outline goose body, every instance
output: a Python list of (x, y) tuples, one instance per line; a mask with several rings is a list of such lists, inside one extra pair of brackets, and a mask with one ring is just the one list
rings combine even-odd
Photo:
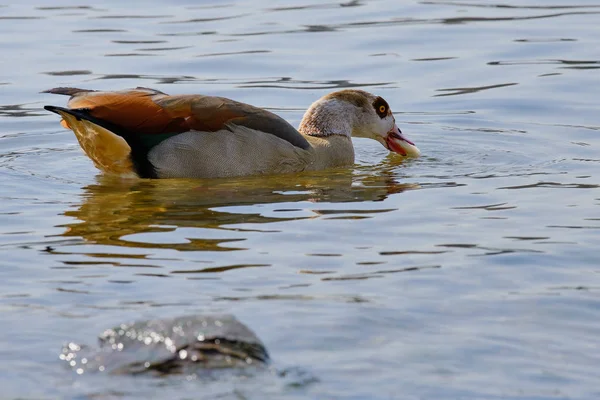
[(104, 92), (73, 88), (55, 88), (46, 92), (71, 96), (67, 108), (46, 105), (46, 109), (62, 116), (61, 124), (74, 132), (83, 150), (99, 169), (108, 174), (146, 178), (209, 178), (298, 172), (350, 165), (354, 164), (354, 150), (350, 136), (374, 138), (390, 150), (405, 156), (419, 156), (419, 151), (399, 130), (387, 103), (382, 98), (360, 90), (343, 90), (324, 96), (310, 106), (297, 130), (279, 116), (266, 110), (225, 98), (200, 95), (181, 95), (171, 96), (153, 89), (141, 88), (112, 92)]

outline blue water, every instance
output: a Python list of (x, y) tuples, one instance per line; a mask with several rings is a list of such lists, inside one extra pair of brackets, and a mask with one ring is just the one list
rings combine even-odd
[[(585, 0), (567, 1), (355, 1), (119, 2), (85, 3), (68, 0), (60, 3), (36, 1), (0, 5), (0, 360), (0, 397), (8, 399), (167, 399), (600, 399), (599, 301), (600, 285), (600, 141), (598, 26), (600, 3)], [(386, 97), (403, 132), (416, 142), (424, 156), (405, 162), (370, 140), (355, 140), (357, 163), (353, 168), (280, 177), (193, 181), (120, 181), (101, 176), (80, 149), (72, 133), (61, 128), (56, 117), (42, 110), (44, 104), (64, 105), (65, 98), (38, 93), (58, 85), (112, 90), (145, 85), (173, 94), (198, 93), (228, 97), (270, 109), (297, 126), (307, 106), (322, 95), (341, 88), (358, 87)], [(62, 344), (71, 341), (93, 345), (102, 330), (130, 320), (210, 313), (231, 313), (259, 335), (273, 358), (273, 371), (244, 377), (226, 375), (208, 380), (193, 375), (162, 378), (77, 374), (58, 360)]]

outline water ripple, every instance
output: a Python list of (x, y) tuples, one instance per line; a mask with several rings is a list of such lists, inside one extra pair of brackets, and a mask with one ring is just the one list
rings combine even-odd
[(388, 274), (392, 274), (410, 272), (419, 271), (429, 269), (437, 269), (442, 267), (439, 265), (433, 265), (431, 266), (416, 266), (397, 269), (387, 270), (380, 270), (366, 273), (354, 274), (349, 274), (331, 277), (325, 277), (320, 279), (323, 281), (336, 281), (359, 280), (363, 280), (375, 278), (382, 278)]
[(29, 108), (27, 104), (16, 104), (14, 105), (0, 105), (0, 117), (18, 117), (16, 118), (25, 117), (33, 117), (45, 115), (45, 114), (40, 112), (40, 108)]
[(438, 89), (435, 91), (444, 92), (449, 92), (446, 93), (434, 95), (434, 97), (452, 96), (466, 94), (476, 93), (482, 91), (499, 88), (511, 86), (518, 85), (518, 83), (506, 83), (502, 84), (491, 85), (475, 87), (458, 88)]
[(93, 73), (89, 70), (67, 70), (63, 71), (58, 71), (44, 72), (44, 74), (52, 76), (70, 76), (85, 75), (89, 75)]
[(187, 24), (202, 23), (218, 21), (237, 19), (245, 17), (252, 14), (236, 14), (238, 15), (226, 16), (222, 17), (202, 18), (195, 18), (184, 20), (171, 21), (167, 22), (163, 22), (163, 24)]
[(420, 1), (421, 4), (432, 5), (442, 5), (466, 7), (487, 8), (510, 9), (575, 9), (596, 8), (600, 8), (600, 5), (596, 5), (592, 4), (588, 5), (548, 5), (544, 6), (536, 5), (516, 5), (504, 3), (489, 4), (485, 4), (465, 2), (441, 1)]
[(517, 189), (545, 188), (550, 188), (573, 189), (595, 189), (600, 188), (600, 185), (594, 184), (567, 183), (552, 182), (539, 182), (531, 184), (512, 186), (500, 187), (497, 189), (508, 189), (512, 190)]
[[(1, 7), (4, 67), (0, 85), (0, 258), (2, 266), (0, 349), (0, 387), (5, 398), (184, 398), (194, 392), (199, 398), (363, 398), (381, 400), (393, 394), (442, 400), (496, 398), (596, 398), (600, 353), (589, 346), (598, 339), (598, 279), (596, 246), (600, 220), (597, 89), (597, 2), (490, 1), (322, 1), (183, 2), (133, 4), (108, 0), (98, 6), (15, 3)], [(67, 99), (37, 94), (48, 87), (71, 86), (105, 90), (154, 85), (171, 94), (202, 93), (228, 97), (274, 110), (296, 126), (308, 105), (325, 93), (342, 88), (363, 87), (388, 99), (400, 128), (423, 150), (420, 159), (403, 160), (373, 141), (356, 139), (356, 166), (276, 177), (213, 180), (127, 181), (101, 176), (81, 151), (74, 136), (40, 106)], [(75, 332), (85, 341), (113, 322), (186, 312), (233, 312), (249, 320), (273, 350), (277, 371), (288, 371), (287, 362), (315, 369), (320, 382), (307, 387), (252, 376), (240, 381), (218, 380), (201, 386), (184, 376), (148, 381), (113, 376), (94, 379), (69, 375), (48, 352)]]

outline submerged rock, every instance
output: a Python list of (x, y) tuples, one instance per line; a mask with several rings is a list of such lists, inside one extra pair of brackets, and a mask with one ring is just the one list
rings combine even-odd
[(66, 362), (79, 374), (86, 372), (97, 371), (115, 374), (136, 374), (148, 372), (159, 374), (184, 373), (197, 369), (242, 368), (252, 366), (265, 366), (269, 361), (269, 355), (263, 344), (253, 332), (231, 315), (219, 315), (217, 316), (186, 316), (169, 319), (160, 319), (124, 324), (105, 331), (99, 338), (98, 349), (69, 342), (63, 349), (60, 358)]

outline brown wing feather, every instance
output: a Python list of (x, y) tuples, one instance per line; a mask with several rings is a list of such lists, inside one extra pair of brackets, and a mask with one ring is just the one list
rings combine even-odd
[(243, 103), (220, 97), (197, 95), (190, 95), (186, 96), (167, 96), (154, 101), (174, 116), (187, 116), (187, 122), (191, 130), (204, 131), (215, 131), (226, 129), (228, 125), (239, 125), (272, 134), (300, 148), (307, 149), (311, 146), (302, 135), (284, 119), (266, 110)]
[[(181, 96), (170, 96), (154, 100), (155, 102), (168, 112), (172, 117), (185, 117), (191, 130), (214, 132), (220, 130), (225, 129), (227, 124), (246, 116), (247, 112), (239, 107), (231, 107), (226, 101), (233, 102), (230, 100), (218, 97), (199, 95), (183, 95)], [(242, 103), (237, 104), (244, 105)]]
[(179, 133), (191, 130), (212, 132), (224, 129), (229, 125), (240, 125), (272, 134), (297, 146), (306, 149), (310, 146), (301, 134), (282, 118), (268, 111), (250, 105), (219, 97), (198, 95), (182, 95), (170, 96), (156, 90), (140, 87), (135, 89), (113, 92), (103, 92), (72, 88), (57, 88), (47, 91), (51, 93), (71, 95), (68, 105), (71, 109), (86, 109), (91, 116), (109, 123), (133, 134)]
[(166, 96), (164, 93), (140, 88), (132, 90), (115, 92), (93, 92), (77, 94), (71, 98), (68, 104), (69, 108), (84, 108), (89, 110), (90, 115), (120, 127), (127, 131), (143, 134), (170, 133), (183, 132), (189, 130), (184, 118), (174, 118), (154, 101), (153, 98)]

